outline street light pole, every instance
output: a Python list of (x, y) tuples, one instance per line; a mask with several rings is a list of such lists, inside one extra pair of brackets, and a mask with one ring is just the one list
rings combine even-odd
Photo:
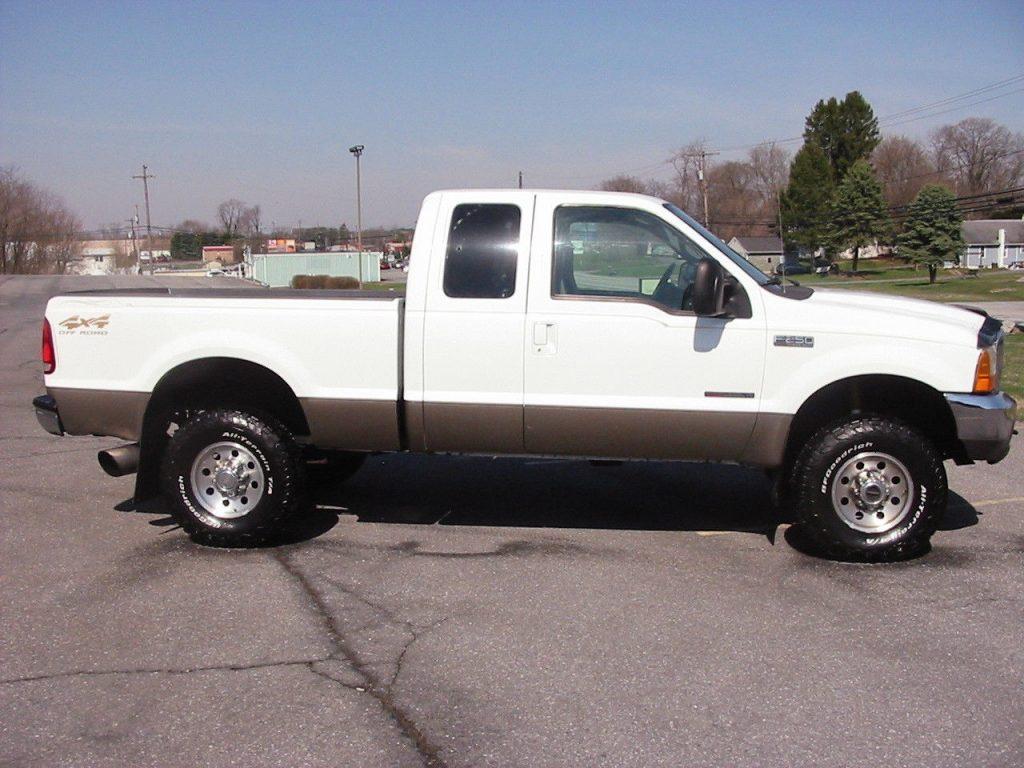
[(363, 263), (361, 233), (361, 185), (360, 158), (365, 148), (362, 144), (349, 147), (349, 152), (355, 156), (356, 164), (357, 186), (357, 247), (359, 267), (359, 282), (361, 287), (363, 280)]

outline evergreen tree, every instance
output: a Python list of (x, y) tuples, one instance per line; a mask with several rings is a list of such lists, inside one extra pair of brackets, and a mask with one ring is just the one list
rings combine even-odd
[(834, 182), (826, 156), (816, 144), (805, 144), (796, 154), (790, 167), (789, 182), (780, 199), (784, 237), (787, 242), (813, 251), (824, 245), (834, 192)]
[(860, 249), (887, 237), (891, 231), (891, 223), (881, 187), (868, 161), (858, 159), (850, 168), (837, 189), (828, 238), (831, 247), (837, 251), (853, 249), (853, 271), (857, 272)]
[(841, 181), (852, 165), (858, 160), (868, 159), (880, 140), (877, 120), (870, 105), (858, 91), (852, 91), (840, 102), (834, 96), (827, 101), (820, 100), (806, 119), (804, 135), (805, 144), (817, 144), (825, 154), (837, 183)]
[(937, 270), (945, 260), (957, 260), (965, 247), (961, 229), (962, 219), (957, 209), (953, 193), (941, 185), (925, 185), (910, 206), (908, 219), (898, 241), (900, 254), (928, 267), (930, 284), (935, 282)]
[(201, 255), (201, 238), (199, 234), (191, 232), (176, 232), (172, 235), (170, 247), (171, 258), (175, 260), (198, 260)]

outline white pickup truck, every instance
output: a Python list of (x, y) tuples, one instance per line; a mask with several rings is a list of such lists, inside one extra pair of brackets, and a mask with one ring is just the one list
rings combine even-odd
[(51, 433), (110, 435), (133, 442), (100, 454), (100, 463), (114, 476), (137, 471), (137, 499), (163, 494), (183, 528), (204, 543), (231, 545), (262, 540), (304, 505), (305, 463), (314, 452), (340, 475), (352, 474), (368, 452), (397, 451), (738, 462), (770, 470), (779, 496), (817, 544), (836, 556), (878, 560), (901, 556), (927, 542), (947, 505), (944, 460), (997, 462), (1008, 453), (1017, 404), (998, 389), (1003, 346), (1000, 323), (976, 311), (928, 302), (790, 285), (764, 275), (684, 212), (661, 200), (640, 195), (581, 191), (439, 191), (426, 197), (417, 224), (405, 297), (392, 292), (261, 290), (108, 290), (59, 295), (46, 308), (42, 352), (47, 393), (33, 402), (42, 425)]

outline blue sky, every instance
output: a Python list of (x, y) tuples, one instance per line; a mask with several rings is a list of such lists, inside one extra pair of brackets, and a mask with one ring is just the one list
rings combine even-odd
[[(656, 164), (696, 137), (718, 147), (800, 135), (804, 117), (818, 99), (860, 89), (881, 116), (953, 96), (1024, 72), (1024, 2), (754, 3), (235, 3), (223, 2), (47, 3), (0, 0), (0, 165), (14, 164), (35, 181), (63, 196), (90, 227), (127, 218), (142, 193), (131, 177), (145, 161), (157, 177), (151, 186), (154, 224), (169, 225), (188, 217), (214, 221), (217, 202), (233, 196), (262, 206), (267, 224), (355, 224), (354, 167), (346, 147), (363, 142), (364, 225), (413, 223), (421, 196), (438, 187), (513, 185), (521, 168), (529, 186), (587, 186), (623, 170), (665, 176)], [(923, 137), (931, 127), (977, 114), (1024, 131), (1024, 91), (980, 105), (890, 129)]]

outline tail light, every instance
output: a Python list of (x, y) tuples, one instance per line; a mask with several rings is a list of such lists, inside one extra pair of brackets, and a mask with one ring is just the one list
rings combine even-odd
[(56, 368), (56, 358), (51, 327), (48, 320), (44, 319), (42, 331), (41, 358), (43, 365), (43, 370), (44, 374), (52, 374)]

